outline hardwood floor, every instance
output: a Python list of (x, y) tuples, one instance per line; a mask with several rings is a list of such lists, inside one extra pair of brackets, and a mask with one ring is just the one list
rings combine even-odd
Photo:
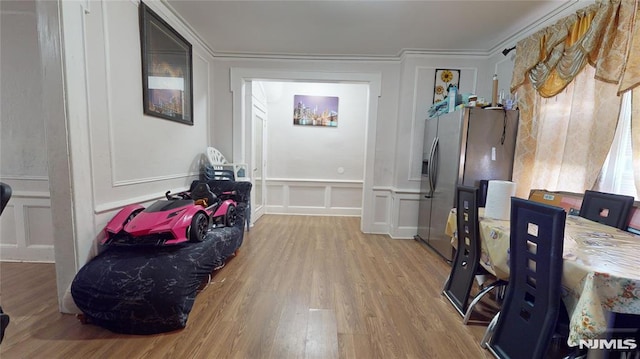
[(213, 280), (197, 297), (186, 327), (180, 331), (149, 336), (121, 335), (93, 325), (83, 325), (74, 316), (59, 314), (56, 296), (54, 264), (0, 263), (0, 304), (12, 318), (0, 348), (0, 358), (339, 358), (493, 358), (478, 343), (484, 331), (484, 325), (462, 325), (462, 319), (440, 293), (449, 268), (440, 258), (415, 240), (395, 240), (383, 235), (361, 234), (359, 217), (319, 217), (266, 215), (246, 235), (239, 254), (213, 275)]

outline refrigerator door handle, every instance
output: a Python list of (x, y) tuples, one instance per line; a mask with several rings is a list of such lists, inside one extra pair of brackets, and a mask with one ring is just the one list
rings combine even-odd
[(438, 139), (439, 138), (435, 137), (430, 150), (428, 166), (429, 189), (429, 193), (424, 197), (427, 198), (432, 198), (435, 188), (433, 182), (433, 176), (432, 174), (434, 170), (433, 163), (435, 153), (435, 149), (437, 145)]
[(432, 175), (432, 179), (430, 180), (432, 188), (432, 196), (435, 189), (436, 191), (437, 184), (439, 161), (439, 137), (436, 137), (433, 148), (433, 153), (431, 162), (433, 167), (431, 171), (430, 172), (431, 177)]

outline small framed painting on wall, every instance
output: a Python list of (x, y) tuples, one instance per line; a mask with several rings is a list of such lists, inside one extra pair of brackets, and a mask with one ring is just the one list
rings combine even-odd
[(460, 74), (460, 70), (450, 69), (436, 69), (435, 73), (434, 90), (433, 102), (434, 104), (443, 100), (447, 98), (450, 85), (451, 86), (455, 86), (459, 89)]
[(293, 124), (307, 126), (334, 127), (338, 127), (338, 107), (339, 97), (322, 96), (294, 95)]

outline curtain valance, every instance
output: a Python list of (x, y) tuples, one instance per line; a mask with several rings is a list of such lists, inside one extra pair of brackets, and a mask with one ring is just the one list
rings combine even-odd
[[(624, 78), (625, 88), (629, 89), (640, 82), (640, 34), (634, 37), (632, 33), (640, 31), (633, 26), (636, 18), (637, 4), (636, 0), (602, 0), (570, 15), (518, 42), (511, 88), (513, 93), (528, 80), (541, 97), (553, 97), (565, 88), (588, 63), (596, 69), (595, 78), (605, 82), (617, 84)], [(627, 58), (635, 60), (628, 66), (626, 71)]]

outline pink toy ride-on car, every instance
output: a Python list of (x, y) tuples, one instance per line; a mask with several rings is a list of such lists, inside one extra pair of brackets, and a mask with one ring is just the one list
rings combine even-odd
[(172, 196), (169, 191), (165, 195), (167, 200), (159, 200), (146, 208), (138, 204), (128, 205), (118, 212), (108, 223), (105, 228), (105, 238), (100, 242), (104, 245), (141, 245), (145, 244), (162, 245), (172, 245), (189, 241), (194, 242), (202, 242), (210, 227), (234, 226), (236, 219), (236, 211), (237, 203), (227, 196), (233, 193), (223, 193), (225, 199), (217, 197), (210, 189), (206, 183), (200, 183), (189, 193), (185, 191)]

